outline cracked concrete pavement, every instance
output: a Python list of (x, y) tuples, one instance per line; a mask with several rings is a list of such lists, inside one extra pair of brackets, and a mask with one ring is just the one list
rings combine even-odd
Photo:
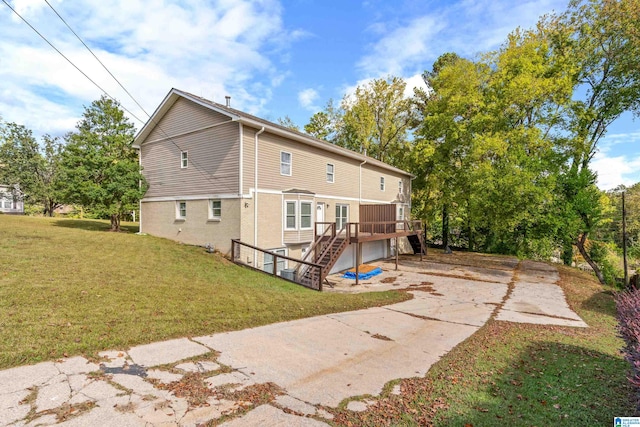
[[(338, 313), (208, 336), (178, 339), (101, 353), (99, 361), (76, 357), (0, 371), (0, 426), (60, 425), (65, 426), (193, 426), (217, 419), (226, 426), (322, 426), (332, 418), (330, 410), (346, 400), (348, 410), (365, 410), (368, 404), (357, 396), (379, 394), (387, 382), (400, 378), (424, 376), (433, 363), (480, 328), (491, 316), (504, 321), (583, 327), (588, 326), (567, 306), (555, 266), (505, 257), (487, 257), (472, 265), (420, 262), (404, 259), (400, 270), (395, 272), (393, 263), (382, 261), (383, 274), (354, 287), (353, 283), (335, 278), (334, 292), (356, 292), (406, 288), (415, 298), (397, 304), (351, 312)], [(198, 401), (175, 391), (195, 376), (203, 381)], [(271, 384), (274, 398), (269, 402), (251, 401), (251, 389)]]

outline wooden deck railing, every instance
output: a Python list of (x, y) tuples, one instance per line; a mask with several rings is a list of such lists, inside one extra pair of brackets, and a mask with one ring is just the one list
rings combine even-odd
[(364, 222), (354, 222), (348, 223), (349, 227), (348, 228), (350, 237), (357, 239), (362, 233), (366, 236), (395, 234), (405, 232), (420, 232), (422, 229), (422, 221), (418, 220), (401, 220), (399, 221), (386, 221)]

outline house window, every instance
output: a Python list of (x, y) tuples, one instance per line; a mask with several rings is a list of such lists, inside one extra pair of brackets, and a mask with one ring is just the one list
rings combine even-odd
[(210, 200), (209, 203), (209, 219), (216, 220), (220, 220), (221, 218), (221, 200)]
[[(265, 252), (263, 263), (263, 271), (270, 273), (274, 273), (273, 272), (274, 255)], [(279, 274), (282, 270), (286, 268), (286, 260), (278, 257), (277, 262), (277, 274)], [(280, 249), (273, 249), (269, 251), (279, 255), (286, 256), (286, 251), (285, 247)]]
[(326, 167), (326, 181), (329, 183), (334, 183), (335, 176), (334, 175), (334, 165), (332, 164), (327, 164)]
[(399, 180), (398, 185), (398, 190), (399, 194), (403, 194), (403, 181), (401, 180)]
[(348, 221), (348, 210), (349, 206), (347, 205), (337, 204), (336, 207), (336, 226), (337, 230), (341, 230), (343, 227)]
[(300, 229), (311, 229), (312, 227), (311, 219), (312, 207), (312, 202), (300, 202)]
[(186, 205), (186, 201), (179, 201), (177, 202), (176, 203), (176, 218), (179, 219), (186, 219), (186, 211), (187, 213)]
[(4, 208), (6, 209), (10, 209), (11, 207), (11, 201), (8, 199), (4, 199)]
[(280, 160), (280, 169), (281, 175), (290, 176), (291, 176), (292, 166), (292, 157), (291, 153), (285, 152), (281, 152), (280, 155), (281, 159)]
[(187, 168), (188, 166), (188, 152), (186, 151), (182, 151), (181, 154), (181, 168)]
[(296, 201), (288, 201), (284, 203), (286, 204), (285, 211), (285, 230), (294, 230), (297, 228), (296, 223)]
[(404, 206), (402, 205), (398, 205), (397, 218), (399, 221), (403, 221), (405, 219), (404, 214)]
[(381, 191), (385, 191), (385, 179), (384, 177), (380, 177), (380, 189)]

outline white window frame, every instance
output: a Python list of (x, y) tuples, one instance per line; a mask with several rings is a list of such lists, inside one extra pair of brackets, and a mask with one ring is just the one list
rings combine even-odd
[[(219, 199), (210, 199), (209, 202), (209, 212), (208, 219), (210, 220), (219, 221), (221, 220), (222, 212), (222, 201)], [(219, 207), (215, 208), (214, 207), (214, 203), (218, 203)], [(216, 216), (216, 210), (218, 210), (218, 214)]]
[[(336, 231), (337, 231), (341, 230), (343, 225), (348, 222), (349, 222), (349, 205), (347, 204), (337, 204), (335, 205), (336, 211)], [(342, 215), (342, 207), (346, 207), (346, 215), (344, 218)], [(340, 211), (340, 217), (338, 214), (338, 208)]]
[[(292, 176), (292, 153), (284, 151), (280, 151), (280, 174), (284, 176)], [(283, 159), (283, 155), (288, 155), (288, 162)], [(288, 165), (288, 173), (286, 173), (286, 168)]]
[[(312, 216), (314, 212), (313, 207), (313, 203), (310, 201), (300, 201), (299, 205), (299, 218), (300, 230), (309, 230), (313, 229), (313, 220)], [(308, 205), (309, 207), (309, 211), (308, 215), (304, 215), (304, 216), (309, 218), (309, 226), (307, 227), (303, 226), (303, 205)]]
[(326, 179), (327, 183), (334, 183), (335, 181), (335, 165), (330, 163), (327, 163), (326, 168)]
[(181, 151), (180, 158), (181, 156), (180, 161), (181, 169), (185, 169), (188, 168), (188, 151)]
[[(176, 219), (179, 220), (184, 220), (186, 219), (187, 211), (187, 205), (186, 201), (176, 201)], [(182, 210), (183, 212), (182, 206), (184, 203), (184, 214), (183, 214)]]
[(381, 191), (385, 191), (385, 178), (386, 177), (382, 176), (380, 178), (380, 189)]
[[(288, 231), (297, 230), (298, 222), (298, 216), (297, 201), (285, 200), (284, 219), (284, 229)], [(287, 219), (292, 217), (294, 221), (293, 227), (289, 227)], [(289, 210), (288, 208), (289, 204), (293, 206), (293, 214), (289, 214)]]
[(398, 188), (399, 194), (403, 194), (404, 190), (403, 180), (399, 180), (398, 184)]

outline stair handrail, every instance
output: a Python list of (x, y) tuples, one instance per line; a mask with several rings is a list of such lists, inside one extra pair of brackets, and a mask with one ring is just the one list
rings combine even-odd
[[(323, 233), (319, 235), (315, 232), (315, 239), (313, 244), (309, 250), (301, 260), (306, 261), (309, 256), (313, 253), (314, 253), (317, 247), (330, 229), (332, 231), (332, 235), (335, 235), (335, 230), (336, 224), (334, 223), (328, 223), (329, 225), (330, 226), (326, 228)], [(315, 223), (316, 227), (319, 223)], [(328, 224), (326, 223), (320, 223), (321, 224)]]
[(340, 231), (336, 233), (335, 234), (334, 236), (329, 242), (318, 258), (315, 260), (318, 262), (329, 252), (333, 244), (340, 236), (342, 232), (346, 229), (347, 231), (344, 238), (348, 241), (349, 235), (348, 228), (350, 223), (344, 223)]

